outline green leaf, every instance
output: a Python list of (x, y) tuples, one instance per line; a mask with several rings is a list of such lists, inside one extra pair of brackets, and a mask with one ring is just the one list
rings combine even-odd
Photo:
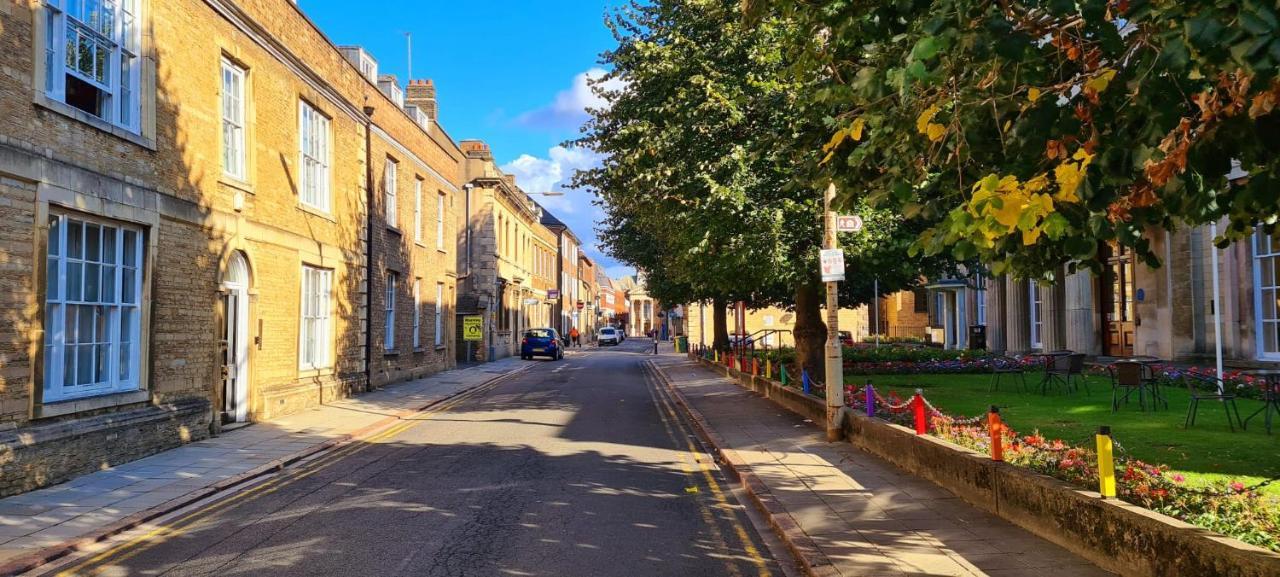
[(933, 36), (928, 36), (921, 39), (917, 42), (912, 50), (912, 57), (919, 60), (927, 60), (934, 57), (939, 51), (941, 47), (941, 43)]

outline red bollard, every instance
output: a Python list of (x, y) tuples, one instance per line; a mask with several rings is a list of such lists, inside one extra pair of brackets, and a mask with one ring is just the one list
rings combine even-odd
[(927, 433), (928, 429), (924, 399), (920, 391), (918, 389), (913, 399), (913, 406), (915, 418), (915, 427), (917, 435), (923, 435)]
[(759, 376), (760, 373), (759, 368), (759, 362), (757, 357), (753, 357), (752, 364), (752, 372), (753, 376)]
[(992, 404), (988, 416), (988, 424), (990, 440), (991, 456), (993, 461), (1003, 461), (1003, 424), (999, 415), (998, 408)]

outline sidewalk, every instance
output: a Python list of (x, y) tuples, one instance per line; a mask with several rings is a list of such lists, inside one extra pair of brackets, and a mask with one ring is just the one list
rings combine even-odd
[(780, 529), (813, 567), (811, 574), (869, 577), (914, 575), (943, 576), (972, 576), (1101, 577), (1111, 575), (1088, 562), (989, 513), (980, 510), (927, 481), (897, 470), (893, 465), (844, 443), (828, 444), (818, 427), (679, 355), (665, 354), (654, 362), (709, 431), (738, 474), (759, 481), (747, 486), (770, 511), (771, 523)]
[(361, 438), (394, 423), (403, 416), (499, 377), (531, 366), (514, 356), (491, 363), (443, 372), (426, 378), (395, 385), (268, 422), (258, 423), (118, 466), (82, 476), (62, 484), (0, 500), (0, 575), (27, 561), (30, 555), (49, 555), (76, 542), (118, 532), (163, 513), (352, 438)]

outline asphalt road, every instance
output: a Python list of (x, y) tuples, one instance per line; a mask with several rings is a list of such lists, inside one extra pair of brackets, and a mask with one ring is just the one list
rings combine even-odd
[(541, 361), (529, 371), (474, 392), (441, 411), (421, 415), (390, 436), (355, 445), (288, 471), (259, 485), (174, 518), (157, 529), (59, 568), (61, 575), (201, 575), (342, 576), (367, 575), (462, 576), (741, 576), (782, 574), (731, 491), (680, 416), (640, 364), (652, 342), (637, 338), (618, 347), (576, 353), (562, 361)]

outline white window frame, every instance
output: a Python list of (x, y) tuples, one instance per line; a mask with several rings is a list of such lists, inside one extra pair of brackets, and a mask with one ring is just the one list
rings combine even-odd
[(443, 320), (443, 307), (444, 283), (437, 283), (436, 298), (434, 308), (434, 344), (437, 348), (443, 346), (444, 341)]
[[(1259, 360), (1270, 361), (1280, 361), (1280, 283), (1276, 282), (1276, 268), (1280, 268), (1280, 233), (1273, 238), (1260, 229), (1255, 232), (1252, 244), (1253, 252), (1253, 265), (1256, 355)], [(1277, 335), (1276, 350), (1268, 350), (1265, 336), (1269, 332)], [(1264, 274), (1267, 263), (1272, 268), (1270, 281)]]
[(384, 350), (389, 351), (395, 351), (395, 317), (396, 295), (398, 278), (398, 274), (393, 271), (387, 271), (385, 278), (384, 311)]
[(1033, 281), (1029, 281), (1028, 302), (1029, 316), (1028, 314), (1030, 344), (1031, 348), (1036, 349), (1043, 348), (1042, 332), (1043, 328), (1041, 290), (1038, 282)]
[(246, 89), (247, 70), (223, 57), (220, 65), (221, 89), (222, 145), (223, 149), (222, 162), (224, 175), (243, 182), (247, 180), (246, 116), (247, 104), (245, 99)]
[(985, 297), (986, 299), (986, 280), (980, 277), (976, 282), (975, 295), (975, 303), (976, 315), (975, 324), (985, 326), (987, 320), (986, 313), (987, 311)]
[(383, 180), (384, 194), (384, 205), (386, 226), (398, 230), (398, 162), (389, 157), (385, 160)]
[(331, 365), (330, 346), (330, 333), (332, 270), (313, 266), (303, 263), (301, 270), (302, 279), (300, 285), (301, 296), (299, 342), (299, 369), (304, 370), (318, 370), (327, 368)]
[[(141, 0), (45, 0), (45, 27), (46, 43), (44, 53), (45, 95), (50, 99), (71, 106), (66, 97), (66, 76), (70, 75), (102, 91), (104, 99), (101, 115), (89, 112), (87, 114), (133, 133), (140, 133), (142, 105), (139, 95), (142, 66), (141, 33), (142, 23)], [(68, 67), (68, 34), (75, 34), (74, 42), (82, 42), (96, 51), (105, 50), (109, 53), (100, 60), (94, 57), (94, 74), (86, 74), (79, 65)], [(93, 21), (85, 22), (82, 15), (75, 14), (77, 8), (105, 4), (108, 10), (99, 12)], [(101, 75), (95, 73), (103, 66)], [(110, 16), (106, 19), (102, 18), (103, 13)]]
[(445, 242), (445, 218), (444, 214), (445, 210), (445, 194), (441, 193), (437, 195), (436, 218), (436, 246), (437, 250), (446, 251)]
[(421, 316), (422, 312), (421, 307), (420, 289), (421, 279), (416, 277), (413, 286), (413, 347), (416, 351), (421, 348), (420, 328), (421, 324)]
[(421, 244), (423, 240), (422, 205), (422, 196), (423, 180), (420, 178), (415, 178), (415, 188), (414, 193), (415, 197), (414, 212), (414, 241)]
[(305, 100), (299, 100), (299, 151), (300, 183), (299, 198), (301, 203), (317, 210), (327, 213), (331, 211), (330, 170), (330, 142), (331, 135), (329, 118)]
[[(50, 213), (47, 239), (45, 296), (43, 402), (47, 403), (133, 391), (141, 388), (141, 329), (146, 256), (141, 227), (87, 216)], [(72, 255), (69, 233), (73, 226), (78, 229), (78, 256)], [(96, 375), (92, 364), (89, 376), (78, 370), (80, 361), (95, 363), (103, 376)], [(77, 298), (68, 298), (73, 279), (80, 278)], [(90, 234), (96, 236), (96, 258), (88, 253), (92, 247)], [(67, 321), (68, 311), (75, 311), (70, 326)], [(71, 374), (66, 373), (69, 361), (73, 368)], [(80, 335), (89, 332), (88, 341)], [(79, 379), (94, 379), (77, 384)]]

